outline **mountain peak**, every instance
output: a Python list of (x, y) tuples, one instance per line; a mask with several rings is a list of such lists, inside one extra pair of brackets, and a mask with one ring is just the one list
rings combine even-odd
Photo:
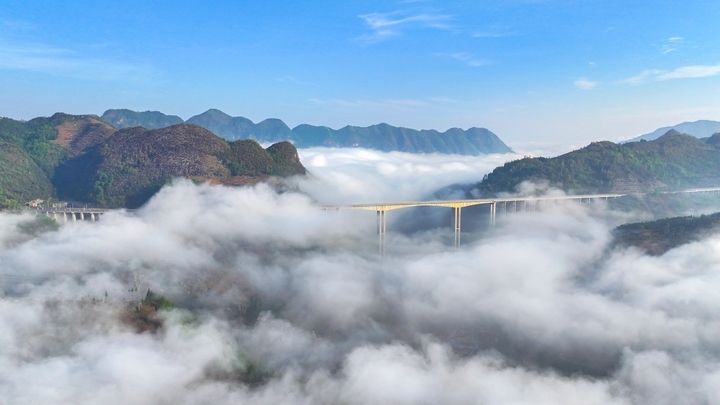
[(650, 133), (644, 134), (626, 141), (624, 142), (633, 142), (643, 140), (654, 140), (666, 134), (670, 129), (675, 130), (682, 134), (685, 134), (693, 136), (697, 138), (706, 138), (717, 132), (720, 132), (720, 122), (709, 120), (696, 120), (698, 121), (685, 122), (672, 126), (661, 127)]
[(673, 136), (682, 135), (680, 132), (674, 129), (670, 129), (664, 134), (657, 139), (659, 139)]

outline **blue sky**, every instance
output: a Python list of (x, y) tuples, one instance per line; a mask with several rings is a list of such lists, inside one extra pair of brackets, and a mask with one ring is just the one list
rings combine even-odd
[(107, 108), (157, 110), (187, 118), (213, 107), (257, 121), (270, 117), (282, 118), (290, 127), (303, 123), (340, 127), (347, 124), (364, 126), (382, 122), (414, 128), (487, 127), (509, 143), (559, 143), (583, 145), (592, 140), (628, 138), (660, 127), (698, 119), (720, 119), (720, 1), (599, 1), (545, 0), (471, 1), (304, 1), (127, 1), (121, 2), (4, 0), (0, 5), (0, 115), (25, 119), (57, 112), (101, 114)]

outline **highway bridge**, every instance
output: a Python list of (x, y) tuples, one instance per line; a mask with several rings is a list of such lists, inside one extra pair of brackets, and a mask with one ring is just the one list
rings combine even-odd
[(27, 208), (25, 211), (37, 214), (38, 215), (45, 215), (56, 220), (59, 224), (63, 224), (81, 221), (94, 221), (98, 220), (100, 216), (110, 210), (103, 208), (45, 208), (40, 207), (36, 208)]
[[(612, 199), (632, 194), (628, 193), (614, 193), (612, 194), (594, 194), (551, 196), (536, 197), (532, 196), (525, 197), (517, 196), (498, 198), (450, 200), (380, 203), (333, 205), (326, 205), (320, 206), (326, 210), (332, 210), (347, 209), (377, 211), (377, 226), (379, 253), (384, 256), (385, 248), (386, 220), (386, 211), (416, 207), (444, 207), (453, 209), (454, 247), (460, 247), (462, 208), (480, 205), (489, 205), (489, 222), (491, 227), (495, 225), (498, 211), (503, 214), (527, 211), (538, 211), (543, 207), (572, 201), (582, 203), (591, 203), (595, 201)], [(715, 188), (699, 188), (677, 191), (664, 192), (663, 194), (720, 193), (720, 187)], [(631, 195), (645, 195), (635, 193)]]
[[(612, 199), (628, 195), (631, 193), (613, 193), (609, 194), (597, 194), (546, 196), (539, 197), (531, 196), (526, 197), (516, 196), (497, 198), (425, 201), (377, 203), (334, 205), (320, 205), (323, 210), (335, 210), (346, 209), (376, 211), (377, 215), (377, 227), (379, 251), (382, 256), (385, 251), (386, 219), (387, 211), (416, 207), (444, 207), (453, 209), (454, 241), (455, 248), (460, 246), (462, 212), (462, 208), (481, 205), (489, 205), (489, 222), (491, 226), (495, 226), (497, 213), (505, 214), (514, 212), (537, 211), (544, 207), (571, 201), (582, 203), (591, 203), (595, 201)], [(97, 221), (102, 214), (110, 210), (102, 208), (60, 208), (56, 209), (40, 208), (29, 208), (26, 210), (55, 219), (58, 223), (63, 224), (81, 221)], [(714, 188), (701, 188), (664, 192), (664, 194), (720, 193), (720, 187)], [(135, 210), (126, 210), (130, 212)]]

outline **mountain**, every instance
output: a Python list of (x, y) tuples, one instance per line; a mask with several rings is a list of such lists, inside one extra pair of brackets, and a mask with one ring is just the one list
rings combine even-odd
[(508, 153), (513, 152), (495, 134), (484, 128), (471, 128), (466, 131), (458, 128), (452, 128), (442, 133), (435, 130), (417, 130), (393, 126), (384, 123), (367, 127), (346, 126), (338, 130), (320, 126), (302, 125), (292, 129), (293, 138), (297, 147), (325, 146), (330, 147), (361, 147), (383, 151), (398, 151), (414, 153), (438, 153), (472, 155), (477, 155), (491, 153)]
[(104, 112), (100, 118), (118, 129), (140, 126), (149, 129), (157, 129), (185, 122), (182, 118), (172, 115), (166, 115), (157, 111), (152, 111), (138, 112), (126, 109), (111, 109)]
[[(438, 153), (472, 155), (495, 153), (509, 153), (513, 151), (493, 133), (485, 128), (471, 128), (466, 131), (458, 128), (453, 128), (441, 133), (435, 130), (417, 130), (392, 126), (384, 123), (367, 127), (348, 126), (335, 130), (328, 127), (303, 124), (291, 129), (281, 120), (270, 118), (256, 124), (244, 117), (232, 117), (217, 109), (211, 109), (203, 113), (192, 117), (186, 122), (201, 126), (228, 140), (253, 139), (262, 142), (292, 141), (299, 148), (319, 146), (332, 147), (360, 147), (384, 151), (399, 151), (413, 153)], [(116, 120), (110, 118), (116, 112), (130, 110), (108, 110), (102, 117), (115, 126)], [(123, 117), (131, 117), (128, 113)]]
[(134, 127), (117, 130), (96, 116), (57, 113), (51, 117), (41, 117), (25, 122), (0, 117), (0, 208), (14, 207), (32, 199), (57, 197), (108, 207), (136, 207), (142, 204), (161, 187), (174, 177), (186, 177), (198, 181), (209, 181), (226, 184), (243, 184), (262, 177), (301, 175), (307, 173), (299, 160), (296, 148), (288, 142), (280, 142), (264, 150), (256, 141), (248, 140), (229, 142), (196, 125), (180, 124), (153, 130), (140, 127)]
[(244, 117), (232, 117), (216, 109), (211, 109), (202, 114), (190, 118), (187, 122), (202, 126), (227, 139), (254, 139), (260, 142), (276, 142), (282, 140), (292, 141), (299, 148), (319, 146), (332, 147), (360, 147), (384, 151), (399, 151), (413, 153), (438, 153), (472, 155), (492, 153), (508, 153), (513, 151), (493, 133), (485, 128), (471, 128), (465, 131), (456, 127), (442, 133), (434, 130), (417, 130), (392, 126), (384, 123), (368, 127), (346, 126), (338, 130), (323, 126), (315, 126), (303, 124), (291, 129), (280, 119), (267, 119), (257, 124)]
[(716, 134), (705, 140), (671, 130), (656, 140), (617, 144), (607, 141), (595, 142), (584, 148), (553, 158), (525, 158), (507, 163), (486, 176), (475, 188), (482, 195), (489, 195), (500, 192), (513, 192), (522, 181), (548, 181), (550, 185), (573, 193), (602, 193), (611, 192), (624, 193), (649, 192), (696, 187), (720, 186), (720, 134)]
[(202, 114), (191, 117), (187, 122), (201, 126), (222, 137), (229, 140), (246, 139), (253, 139), (262, 142), (273, 142), (293, 140), (291, 129), (279, 119), (267, 119), (257, 124), (246, 118), (242, 117), (232, 117), (217, 109), (211, 109)]
[(54, 196), (54, 189), (51, 180), (59, 163), (79, 154), (84, 149), (99, 144), (108, 138), (116, 130), (96, 116), (90, 115), (71, 115), (58, 113), (50, 117), (41, 117), (26, 121), (20, 121), (7, 118), (0, 118), (0, 208), (17, 205), (36, 198), (46, 199)]
[(305, 175), (306, 171), (300, 162), (295, 147), (284, 141), (264, 150), (256, 141), (246, 140), (229, 142), (194, 124), (178, 124), (152, 131), (141, 127), (126, 128), (118, 131), (103, 144), (87, 150), (83, 155), (65, 162), (57, 168), (57, 174), (54, 178), (59, 197), (87, 201), (101, 206), (134, 208), (141, 205), (170, 180), (175, 177), (183, 177), (201, 181), (213, 180), (230, 183), (242, 177)]
[(683, 133), (694, 136), (698, 138), (705, 138), (711, 136), (712, 134), (720, 132), (720, 121), (700, 120), (699, 121), (689, 122), (684, 122), (671, 127), (662, 127), (650, 133), (638, 136), (624, 142), (634, 142), (642, 140), (654, 140), (665, 134), (671, 129)]

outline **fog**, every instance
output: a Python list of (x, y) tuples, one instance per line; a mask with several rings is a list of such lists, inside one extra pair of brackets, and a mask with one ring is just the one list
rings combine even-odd
[(517, 154), (495, 154), (480, 156), (443, 155), (439, 154), (414, 154), (398, 152), (382, 152), (359, 148), (350, 149), (332, 148), (308, 148), (299, 150), (300, 159), (317, 181), (304, 182), (302, 188), (324, 204), (337, 204), (394, 201), (413, 201), (427, 197), (439, 189), (455, 183), (471, 184), (479, 182), (484, 174), (505, 163), (523, 157)]
[[(635, 249), (612, 247), (612, 217), (605, 206), (568, 204), (543, 211), (500, 216), (496, 228), (480, 230), (474, 239), (455, 250), (445, 242), (446, 228), (414, 233), (389, 232), (386, 258), (378, 258), (374, 212), (322, 211), (315, 203), (418, 199), (453, 181), (477, 181), (504, 156), (447, 160), (366, 151), (301, 151), (301, 158), (316, 178), (295, 183), (302, 192), (278, 193), (266, 185), (242, 188), (197, 185), (181, 179), (164, 188), (138, 212), (114, 211), (97, 221), (71, 224), (37, 235), (27, 230), (36, 219), (30, 215), (0, 213), (0, 403), (5, 404), (278, 404), (560, 404), (714, 404), (720, 396), (720, 236), (714, 235), (652, 258)], [(137, 302), (150, 289), (176, 304), (154, 312)]]

